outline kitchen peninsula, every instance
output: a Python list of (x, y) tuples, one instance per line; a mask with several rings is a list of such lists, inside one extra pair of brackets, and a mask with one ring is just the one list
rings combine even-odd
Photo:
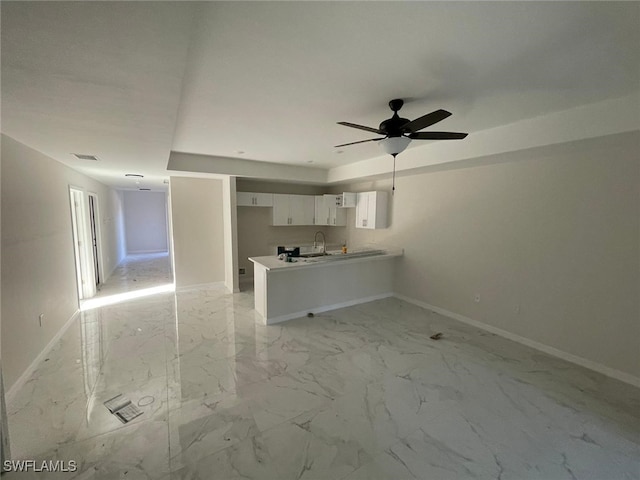
[(311, 258), (296, 258), (291, 262), (286, 262), (275, 256), (252, 257), (248, 259), (254, 263), (254, 285), (255, 309), (262, 317), (265, 324), (272, 324), (304, 316), (310, 313), (318, 313), (387, 297), (393, 295), (393, 278), (396, 259), (402, 255), (402, 251), (367, 250), (346, 254), (337, 253)]

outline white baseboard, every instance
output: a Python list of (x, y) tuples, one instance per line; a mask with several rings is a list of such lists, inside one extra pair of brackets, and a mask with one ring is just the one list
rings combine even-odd
[(192, 290), (204, 289), (209, 288), (213, 288), (218, 289), (222, 287), (226, 290), (226, 286), (224, 281), (220, 281), (216, 282), (212, 282), (192, 285), (188, 285), (179, 287), (176, 287), (175, 292), (184, 292)]
[(11, 402), (15, 395), (24, 385), (29, 379), (40, 364), (50, 352), (51, 350), (74, 322), (81, 311), (78, 308), (74, 313), (48, 343), (40, 353), (6, 392), (6, 401), (7, 403)]
[(127, 251), (126, 256), (133, 255), (153, 254), (156, 253), (169, 253), (167, 249), (161, 249), (157, 250), (145, 250), (131, 251)]
[(373, 296), (361, 298), (335, 304), (323, 306), (276, 317), (267, 318), (265, 323), (268, 325), (274, 324), (297, 318), (304, 317), (310, 312), (315, 314), (356, 305), (394, 296), (394, 293), (389, 292)]
[(394, 296), (399, 299), (456, 320), (481, 329), (551, 355), (600, 373), (610, 377), (632, 385), (636, 387), (640, 387), (640, 378), (584, 358), (510, 332), (484, 323), (430, 304), (396, 293)]

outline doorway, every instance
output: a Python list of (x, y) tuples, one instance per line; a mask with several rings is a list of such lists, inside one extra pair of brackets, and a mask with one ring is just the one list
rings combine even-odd
[(96, 285), (94, 265), (95, 265), (90, 231), (89, 226), (90, 222), (86, 204), (84, 191), (70, 186), (70, 199), (72, 228), (78, 293), (79, 301), (89, 298), (95, 295), (96, 291)]

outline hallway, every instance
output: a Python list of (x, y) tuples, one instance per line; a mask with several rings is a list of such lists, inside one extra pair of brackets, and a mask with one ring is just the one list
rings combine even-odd
[[(550, 479), (595, 478), (638, 478), (639, 390), (601, 375), (392, 298), (266, 327), (256, 321), (252, 292), (228, 294), (222, 285), (176, 292), (166, 290), (84, 310), (8, 406), (13, 459), (76, 461), (80, 469), (73, 473), (8, 474), (6, 478), (151, 479), (273, 479), (538, 478)], [(167, 255), (129, 257), (102, 288), (99, 299), (166, 285), (172, 279)], [(121, 423), (102, 403), (120, 393), (129, 398), (143, 413), (128, 424)], [(428, 337), (437, 331), (445, 334), (437, 343)]]

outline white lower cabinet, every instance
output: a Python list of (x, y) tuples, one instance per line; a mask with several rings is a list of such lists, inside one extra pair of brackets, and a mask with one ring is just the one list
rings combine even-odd
[(273, 226), (314, 225), (315, 209), (315, 197), (310, 195), (297, 195), (273, 194)]
[(356, 228), (377, 229), (387, 228), (387, 203), (388, 197), (386, 192), (379, 192), (373, 191), (371, 192), (361, 192), (357, 194), (356, 211)]

